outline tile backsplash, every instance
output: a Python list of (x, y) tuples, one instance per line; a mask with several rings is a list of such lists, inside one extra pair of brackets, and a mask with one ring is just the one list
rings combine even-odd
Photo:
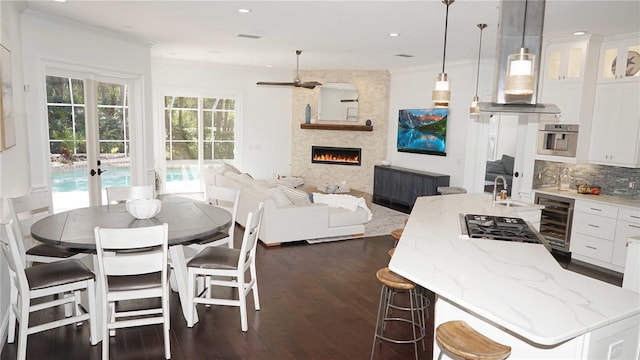
[[(609, 166), (593, 164), (576, 164), (536, 160), (534, 168), (534, 173), (533, 188), (552, 187), (557, 186), (558, 176), (568, 167), (571, 178), (570, 188), (575, 189), (577, 185), (586, 183), (590, 186), (601, 186), (601, 194), (626, 198), (631, 199), (640, 200), (640, 169)], [(631, 181), (633, 185), (633, 188), (628, 187)]]

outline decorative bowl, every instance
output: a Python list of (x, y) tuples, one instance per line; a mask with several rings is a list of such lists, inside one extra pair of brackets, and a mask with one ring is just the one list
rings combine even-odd
[(325, 192), (329, 194), (333, 194), (334, 193), (338, 190), (338, 186), (336, 185), (327, 185), (325, 189)]
[(161, 208), (161, 204), (160, 200), (154, 199), (138, 199), (136, 200), (128, 200), (126, 203), (126, 208), (129, 213), (133, 216), (138, 219), (147, 219), (151, 218), (155, 216), (160, 212)]

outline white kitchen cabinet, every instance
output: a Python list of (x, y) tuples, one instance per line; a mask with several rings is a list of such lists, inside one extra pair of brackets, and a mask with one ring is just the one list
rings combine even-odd
[(639, 167), (640, 163), (640, 84), (633, 82), (626, 83), (610, 83), (597, 85), (590, 140), (589, 153), (589, 162), (607, 165), (629, 167)]
[(573, 258), (618, 271), (622, 269), (613, 267), (611, 262), (613, 253), (615, 235), (618, 212), (618, 206), (606, 204), (599, 202), (587, 201), (580, 199), (575, 200), (571, 234), (570, 249)]
[(627, 256), (629, 237), (640, 236), (640, 208), (605, 203), (580, 199), (575, 199), (570, 248), (573, 258), (615, 271), (624, 272)]
[(517, 207), (517, 213), (519, 217), (528, 222), (538, 231), (540, 231), (541, 209), (536, 207), (526, 207)]
[[(596, 75), (598, 64), (598, 54), (600, 47), (600, 38), (593, 36), (586, 36), (577, 41), (573, 38), (569, 39), (552, 40), (546, 43), (543, 53), (543, 64), (541, 78), (541, 88), (539, 101), (543, 103), (551, 103), (557, 105), (561, 112), (557, 117), (560, 123), (571, 124), (580, 124), (580, 129), (576, 156), (572, 161), (586, 161), (588, 157), (588, 152), (595, 94), (596, 80)], [(568, 158), (556, 157), (550, 161), (566, 161)]]
[[(586, 72), (590, 71), (592, 76), (597, 64), (597, 51), (599, 44), (591, 43), (587, 40), (577, 41), (558, 40), (547, 43), (544, 50), (543, 60), (542, 81), (540, 102), (556, 104), (560, 109), (560, 123), (580, 124), (586, 114), (590, 113), (593, 99), (593, 81), (586, 81), (590, 84), (589, 88), (585, 87)], [(586, 95), (587, 101), (583, 110), (583, 99)], [(592, 60), (587, 63), (587, 59)]]
[(581, 80), (584, 76), (585, 60), (587, 51), (588, 41), (574, 41), (570, 42), (559, 42), (547, 44), (545, 48), (544, 63), (544, 73), (543, 78), (545, 82), (572, 80)]
[(633, 208), (621, 207), (618, 214), (612, 257), (611, 262), (615, 265), (624, 267), (627, 256), (629, 239), (631, 237), (635, 237), (640, 236), (640, 208)]
[[(588, 90), (591, 94), (590, 102), (593, 98), (593, 88), (585, 89), (585, 84), (587, 65), (587, 57), (590, 44), (588, 40), (578, 41), (559, 40), (550, 42), (545, 45), (543, 59), (543, 70), (540, 102), (557, 104), (561, 111), (559, 118), (561, 123), (570, 123), (579, 124), (581, 120), (582, 104), (583, 93)], [(591, 44), (592, 49), (597, 48), (595, 44)]]
[(601, 47), (598, 74), (598, 82), (602, 83), (611, 82), (619, 82), (623, 81), (628, 82), (636, 82), (640, 81), (640, 34), (628, 34), (617, 37), (612, 40), (603, 42)]

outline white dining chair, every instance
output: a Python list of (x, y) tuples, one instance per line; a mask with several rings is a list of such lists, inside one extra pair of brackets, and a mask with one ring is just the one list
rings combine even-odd
[(155, 194), (154, 193), (154, 189), (152, 185), (140, 185), (138, 186), (108, 186), (105, 188), (107, 196), (107, 204), (126, 202), (127, 200), (148, 199), (153, 199)]
[(56, 245), (39, 243), (31, 237), (30, 228), (37, 221), (45, 217), (53, 214), (53, 209), (51, 193), (47, 191), (28, 194), (17, 197), (9, 198), (8, 203), (11, 218), (16, 225), (16, 230), (17, 238), (21, 240), (17, 242), (23, 261), (26, 266), (30, 266), (32, 262), (43, 263), (49, 263), (65, 259), (80, 259), (88, 255), (87, 254)]
[[(186, 260), (190, 259), (206, 247), (213, 246), (222, 246), (227, 245), (228, 248), (233, 248), (235, 228), (240, 194), (240, 190), (213, 185), (208, 185), (205, 190), (205, 196), (206, 200), (210, 205), (219, 207), (227, 211), (231, 214), (231, 220), (229, 228), (226, 232), (222, 231), (216, 233), (208, 237), (188, 245), (184, 250)], [(173, 271), (171, 275), (172, 286), (175, 288), (176, 280)], [(199, 282), (201, 288), (203, 283)], [(171, 268), (173, 265), (170, 260)]]
[[(188, 273), (187, 293), (188, 297), (187, 322), (187, 327), (194, 327), (194, 316), (197, 304), (205, 304), (231, 306), (240, 306), (241, 324), (242, 331), (248, 331), (247, 309), (246, 298), (249, 292), (253, 290), (254, 306), (256, 311), (260, 309), (255, 258), (258, 236), (263, 215), (263, 205), (261, 202), (257, 210), (248, 214), (241, 249), (236, 249), (224, 247), (206, 247), (187, 263)], [(212, 286), (230, 287), (237, 290), (238, 299), (222, 298), (214, 297), (211, 291)], [(205, 290), (196, 295), (196, 282), (199, 277), (205, 277)], [(249, 281), (244, 280), (246, 271), (250, 272)]]
[[(170, 323), (168, 273), (167, 264), (168, 238), (168, 225), (166, 224), (136, 228), (122, 228), (116, 229), (95, 227), (95, 234), (98, 264), (101, 287), (98, 292), (102, 297), (102, 328), (103, 336), (102, 359), (109, 359), (109, 333), (115, 334), (115, 329), (130, 327), (158, 324), (163, 324), (165, 358), (170, 359), (170, 342), (169, 333)], [(158, 298), (160, 302), (160, 307), (119, 311), (116, 306), (117, 301)]]
[(210, 205), (219, 207), (225, 209), (232, 215), (231, 224), (226, 234), (222, 233), (223, 234), (202, 240), (193, 245), (208, 246), (218, 246), (226, 244), (228, 248), (233, 248), (235, 226), (237, 214), (240, 195), (240, 190), (212, 185), (208, 185), (205, 192), (206, 200)]
[[(37, 265), (32, 267), (25, 267), (15, 224), (11, 221), (7, 224), (2, 224), (2, 233), (0, 237), (0, 247), (9, 267), (10, 289), (10, 303), (7, 341), (12, 344), (15, 340), (16, 320), (19, 324), (17, 360), (22, 360), (26, 358), (28, 335), (89, 320), (90, 332), (90, 340), (92, 345), (97, 344), (95, 296), (95, 274), (78, 260), (72, 259)], [(71, 316), (42, 323), (30, 324), (30, 313), (67, 304), (72, 304), (74, 312)], [(88, 312), (83, 310), (80, 303), (81, 291), (87, 291)], [(48, 316), (39, 318), (49, 320)]]

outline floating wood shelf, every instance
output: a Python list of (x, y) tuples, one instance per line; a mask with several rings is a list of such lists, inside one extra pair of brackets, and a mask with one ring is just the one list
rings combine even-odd
[(374, 126), (358, 125), (352, 125), (330, 124), (316, 124), (318, 123), (310, 124), (303, 123), (299, 125), (301, 129), (324, 130), (329, 130), (352, 131), (372, 131)]

